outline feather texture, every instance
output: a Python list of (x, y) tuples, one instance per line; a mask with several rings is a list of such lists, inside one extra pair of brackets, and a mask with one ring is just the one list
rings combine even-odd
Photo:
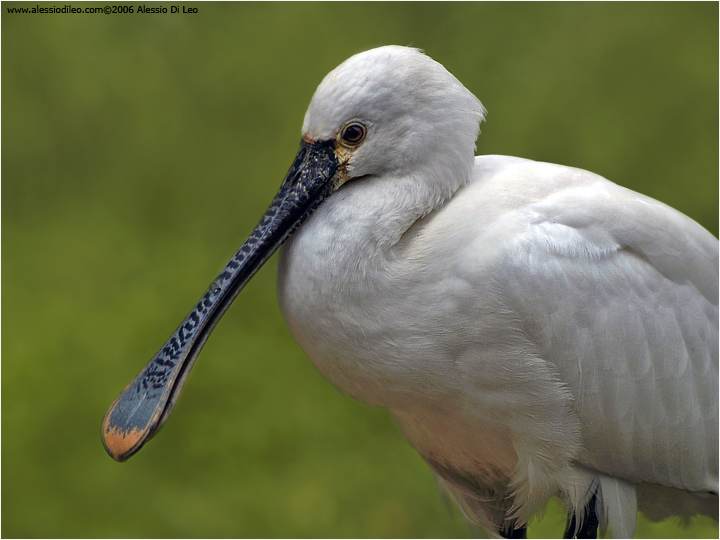
[(422, 455), (465, 514), (494, 534), (525, 523), (555, 494), (581, 519), (589, 499), (596, 493), (601, 526), (622, 537), (633, 535), (637, 507), (655, 517), (717, 512), (718, 474), (718, 241), (692, 220), (665, 205), (583, 170), (503, 156), (473, 156), (471, 147), (485, 109), (440, 65), (414, 50), (391, 47), (360, 54), (333, 71), (319, 87), (305, 119), (304, 134), (308, 139), (332, 137), (346, 121), (367, 121), (368, 139), (349, 161), (349, 171), (357, 176), (328, 199), (286, 245), (280, 259), (279, 300), (290, 330), (317, 368), (338, 388), (363, 401), (388, 408), (412, 446)]

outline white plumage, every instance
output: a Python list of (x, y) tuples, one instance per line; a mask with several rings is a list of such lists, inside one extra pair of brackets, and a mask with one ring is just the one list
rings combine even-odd
[(485, 111), (479, 101), (438, 63), (412, 48), (384, 47), (353, 56), (322, 81), (305, 116), (303, 135), (308, 142), (334, 139), (351, 120), (368, 126), (365, 140), (344, 155), (347, 182), (324, 202), (283, 248), (278, 283), (281, 309), (295, 338), (319, 370), (338, 388), (363, 401), (388, 408), (412, 446), (423, 456), (469, 517), (495, 534), (522, 525), (555, 494), (579, 515), (595, 492), (601, 526), (610, 526), (615, 537), (634, 534), (636, 507), (654, 518), (701, 513), (717, 516), (718, 468), (718, 241), (694, 221), (665, 205), (583, 170), (503, 156), (474, 156), (474, 146)]
[(467, 516), (496, 535), (518, 535), (551, 495), (562, 497), (571, 516), (566, 535), (596, 536), (598, 523), (620, 537), (633, 535), (637, 508), (654, 518), (718, 513), (718, 242), (693, 220), (662, 204), (579, 169), (503, 156), (473, 156), (484, 109), (479, 101), (439, 64), (413, 48), (383, 47), (354, 56), (330, 73), (318, 87), (305, 117), (301, 149), (264, 217), (169, 340), (112, 404), (103, 422), (103, 443), (112, 457), (123, 462), (139, 450), (166, 423), (190, 371), (213, 327), (249, 279), (284, 241), (278, 281), (280, 307), (295, 338), (320, 371), (336, 386), (356, 398), (389, 409), (412, 446), (422, 455)]

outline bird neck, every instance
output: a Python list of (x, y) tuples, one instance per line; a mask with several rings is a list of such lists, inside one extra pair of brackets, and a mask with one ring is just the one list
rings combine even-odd
[(470, 177), (470, 167), (457, 167), (453, 170), (443, 166), (425, 175), (413, 174), (397, 177), (387, 176), (362, 178), (349, 182), (328, 200), (322, 216), (318, 216), (318, 221), (334, 221), (342, 250), (349, 254), (351, 245), (355, 247), (355, 264), (385, 259), (392, 248), (400, 242), (403, 236), (416, 222), (444, 205), (460, 187), (467, 183)]

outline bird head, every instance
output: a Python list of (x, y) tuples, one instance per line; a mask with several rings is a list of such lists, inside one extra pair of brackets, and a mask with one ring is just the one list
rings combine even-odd
[(318, 86), (306, 113), (302, 130), (305, 142), (332, 141), (339, 163), (340, 182), (367, 176), (408, 176), (419, 170), (458, 171), (454, 176), (467, 180), (472, 163), (480, 123), (484, 118), (485, 110), (479, 100), (440, 64), (417, 49), (397, 46), (384, 46), (354, 55), (329, 73)]

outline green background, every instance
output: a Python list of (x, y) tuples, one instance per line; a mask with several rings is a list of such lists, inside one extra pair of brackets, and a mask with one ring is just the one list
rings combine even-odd
[[(455, 510), (448, 510), (437, 492), (429, 469), (405, 442), (386, 412), (350, 400), (323, 380), (290, 337), (275, 302), (275, 258), (251, 281), (210, 338), (173, 416), (160, 435), (126, 464), (113, 463), (100, 444), (100, 422), (108, 405), (168, 337), (261, 216), (295, 155), (305, 108), (322, 77), (344, 59), (361, 50), (388, 43), (417, 46), (442, 63), (482, 100), (489, 111), (477, 151), (507, 154), (583, 167), (678, 208), (718, 235), (718, 3), (568, 4), (204, 3), (195, 15), (8, 14), (6, 9), (36, 4), (2, 3), (2, 536), (7, 537), (465, 537), (471, 532)], [(718, 536), (717, 524), (709, 519), (694, 520), (689, 529), (639, 520), (639, 536)], [(565, 520), (553, 502), (543, 521), (530, 525), (531, 537), (560, 535)]]

